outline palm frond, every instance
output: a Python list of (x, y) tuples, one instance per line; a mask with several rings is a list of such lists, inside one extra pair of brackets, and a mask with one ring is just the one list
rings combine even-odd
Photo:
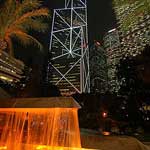
[(21, 43), (22, 44), (25, 46), (32, 44), (33, 44), (39, 48), (41, 51), (43, 47), (40, 42), (30, 35), (20, 30), (16, 30), (10, 33), (12, 34), (9, 36), (17, 38)]
[(7, 41), (8, 48), (7, 48), (9, 51), (10, 56), (14, 56), (13, 46), (11, 38), (8, 36), (6, 36), (5, 39), (6, 43)]
[(1, 8), (0, 13), (1, 11), (0, 16), (0, 23), (1, 27), (0, 28), (0, 33), (2, 37), (4, 34), (3, 32), (6, 27), (9, 23), (9, 21), (10, 21), (12, 16), (11, 15), (15, 12), (12, 12), (16, 9), (15, 8), (14, 0), (6, 0), (3, 4), (3, 6)]
[(41, 1), (39, 0), (23, 0), (22, 3), (17, 3), (17, 5), (15, 0), (5, 0), (4, 6), (0, 9), (0, 11), (3, 13), (0, 13), (0, 26), (1, 24), (0, 31), (0, 38), (5, 40), (7, 42), (9, 51), (12, 56), (13, 54), (13, 47), (12, 38), (17, 38), (20, 42), (21, 43), (26, 46), (26, 45), (33, 44), (37, 46), (41, 49), (42, 49), (42, 46), (40, 42), (30, 35), (27, 33), (32, 30), (33, 30), (41, 32), (44, 32), (48, 27), (47, 23), (45, 23), (45, 19), (49, 17), (49, 10), (45, 8), (40, 8), (41, 4)]
[(32, 30), (39, 32), (43, 32), (47, 30), (48, 28), (48, 24), (43, 21), (45, 20), (40, 19), (36, 18), (38, 19), (33, 19), (31, 18), (26, 20), (21, 24), (17, 25), (17, 27), (22, 29), (23, 30), (27, 32), (27, 31)]
[(25, 20), (26, 22), (26, 19), (34, 18), (38, 17), (42, 18), (45, 17), (49, 17), (49, 10), (46, 8), (42, 8), (40, 9), (39, 9), (26, 13), (16, 20), (12, 25), (17, 25), (22, 24)]
[(21, 16), (27, 12), (32, 11), (34, 9), (38, 9), (41, 5), (41, 1), (37, 0), (31, 0), (33, 1), (29, 0), (24, 0), (24, 2), (18, 5), (18, 6), (15, 11), (14, 15), (13, 15), (15, 19), (17, 19)]
[[(32, 11), (30, 10), (38, 9), (41, 4), (41, 1), (37, 0), (25, 0), (21, 3), (16, 4), (15, 0), (7, 0), (4, 2), (4, 6), (2, 8), (1, 12), (2, 12), (4, 13), (0, 13), (0, 23), (2, 27), (0, 30), (1, 32), (0, 31), (1, 35), (3, 30), (4, 32), (5, 28), (7, 28), (20, 17), (27, 12)], [(3, 34), (4, 36), (4, 33)]]
[(5, 18), (4, 18), (7, 23), (8, 24), (11, 19), (13, 15), (11, 14), (14, 14), (16, 8), (16, 4), (14, 0), (6, 0), (5, 5), (4, 3), (4, 8), (2, 9), (4, 9), (2, 14), (3, 14)]

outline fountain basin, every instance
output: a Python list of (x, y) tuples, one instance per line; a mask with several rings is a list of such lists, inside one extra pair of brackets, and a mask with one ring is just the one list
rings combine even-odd
[[(22, 149), (25, 149), (23, 148), (30, 150), (93, 150), (95, 149), (90, 149), (78, 148), (64, 147), (55, 147), (40, 145), (33, 145), (35, 146), (31, 145), (33, 146), (29, 145), (22, 145)], [(0, 146), (0, 150), (7, 150), (7, 147), (5, 146), (1, 147)]]
[(10, 99), (6, 100), (6, 99), (0, 101), (0, 107), (1, 105), (0, 114), (0, 129), (1, 127), (0, 136), (0, 149), (15, 150), (25, 150), (48, 149), (46, 150), (53, 149), (65, 149), (69, 148), (70, 149), (76, 147), (77, 149), (81, 149), (80, 134), (78, 122), (78, 117), (77, 112), (80, 107), (74, 100), (73, 98), (63, 97), (56, 97), (54, 98), (39, 98), (17, 99)]

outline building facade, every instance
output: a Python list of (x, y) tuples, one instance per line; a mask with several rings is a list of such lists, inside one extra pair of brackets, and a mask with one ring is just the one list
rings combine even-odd
[(25, 64), (23, 62), (12, 57), (5, 52), (4, 51), (0, 51), (0, 98), (8, 98), (15, 94), (17, 88), (21, 89), (25, 84), (26, 83), (25, 80), (26, 76), (25, 72), (26, 68)]
[(52, 54), (51, 61), (50, 69), (52, 74), (50, 79), (48, 79), (51, 84), (56, 85), (59, 89), (62, 95), (70, 95), (75, 93), (90, 92), (90, 88), (89, 65), (89, 51), (88, 47), (87, 14), (87, 7), (86, 0), (66, 0), (65, 2), (65, 6), (64, 8), (56, 9), (55, 8), (53, 16), (52, 29), (50, 43), (50, 53)]
[(23, 77), (23, 71), (25, 67), (24, 63), (21, 61), (14, 58), (10, 56), (6, 53), (4, 51), (0, 51), (0, 78), (1, 82), (7, 83), (9, 84), (13, 84), (11, 85), (15, 84), (20, 81)]
[(109, 31), (105, 34), (103, 41), (104, 41), (104, 48), (106, 52), (107, 63), (108, 73), (108, 88), (110, 92), (117, 92), (119, 88), (118, 82), (117, 79), (116, 70), (116, 66), (118, 65), (121, 55), (120, 43), (119, 34), (117, 29), (113, 29)]
[(90, 85), (91, 89), (91, 93), (105, 93), (108, 89), (108, 85), (107, 66), (106, 56), (106, 52), (102, 45), (97, 41), (95, 41), (93, 45), (90, 48), (90, 75), (91, 87)]

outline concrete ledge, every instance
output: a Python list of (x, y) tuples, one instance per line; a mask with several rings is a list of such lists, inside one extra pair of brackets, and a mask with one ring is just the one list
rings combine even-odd
[(94, 135), (83, 135), (81, 132), (81, 143), (82, 147), (87, 148), (97, 149), (102, 150), (150, 150), (150, 147), (146, 145), (145, 145), (141, 142), (135, 138), (128, 136), (110, 136)]
[(50, 97), (46, 98), (21, 98), (5, 99), (0, 99), (0, 108), (80, 108), (80, 105), (71, 97)]

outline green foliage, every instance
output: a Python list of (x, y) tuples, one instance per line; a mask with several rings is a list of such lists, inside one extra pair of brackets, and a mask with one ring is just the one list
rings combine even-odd
[(118, 94), (122, 96), (126, 97), (126, 99), (127, 111), (129, 116), (128, 118), (130, 123), (134, 130), (138, 125), (146, 126), (148, 121), (145, 118), (149, 117), (149, 112), (144, 110), (142, 106), (148, 105), (149, 104), (150, 90), (150, 73), (149, 69), (150, 59), (150, 48), (148, 45), (141, 54), (136, 56), (137, 57), (128, 57), (121, 60), (120, 59), (120, 63), (117, 67), (117, 75), (120, 85), (120, 89)]
[[(121, 87), (119, 93), (121, 95), (125, 95), (132, 96), (130, 95), (138, 96), (143, 94), (145, 95), (147, 85), (149, 88), (150, 82), (149, 76), (150, 74), (149, 70), (150, 58), (150, 47), (148, 46), (146, 46), (142, 53), (139, 55), (138, 55), (135, 57), (130, 56), (120, 60), (120, 62), (117, 67), (117, 77)], [(149, 93), (150, 93), (150, 88), (149, 91), (148, 89)]]
[(123, 14), (124, 17), (122, 17), (119, 19), (121, 28), (125, 31), (127, 31), (130, 27), (131, 25), (136, 24), (139, 22), (140, 18), (146, 14), (149, 14), (150, 12), (150, 0), (113, 0), (114, 7), (116, 8), (116, 12), (117, 16), (121, 15), (118, 13), (117, 9), (122, 9), (123, 11), (124, 9)]
[[(12, 40), (13, 38), (17, 38), (20, 42), (20, 43), (24, 45), (33, 44), (37, 45), (41, 50), (42, 48), (42, 47), (41, 43), (28, 33), (32, 30), (34, 30), (40, 32), (44, 32), (48, 27), (47, 23), (45, 22), (45, 18), (49, 17), (49, 13), (48, 9), (44, 8), (40, 8), (41, 6), (41, 1), (37, 0), (24, 0), (21, 2), (17, 2), (14, 0), (6, 0), (0, 8), (0, 26), (1, 24), (0, 31), (0, 39), (2, 39), (7, 42), (7, 50), (12, 56), (13, 52), (13, 44)], [(3, 50), (1, 47), (0, 49)]]
[(120, 64), (117, 67), (117, 74), (118, 80), (120, 84), (120, 88), (121, 87), (119, 91), (119, 94), (124, 95), (128, 95), (128, 96), (137, 94), (139, 91), (141, 85), (142, 85), (140, 80), (139, 80), (137, 75), (138, 75), (136, 71), (136, 65), (134, 59), (130, 57), (128, 57), (125, 59), (120, 60)]

